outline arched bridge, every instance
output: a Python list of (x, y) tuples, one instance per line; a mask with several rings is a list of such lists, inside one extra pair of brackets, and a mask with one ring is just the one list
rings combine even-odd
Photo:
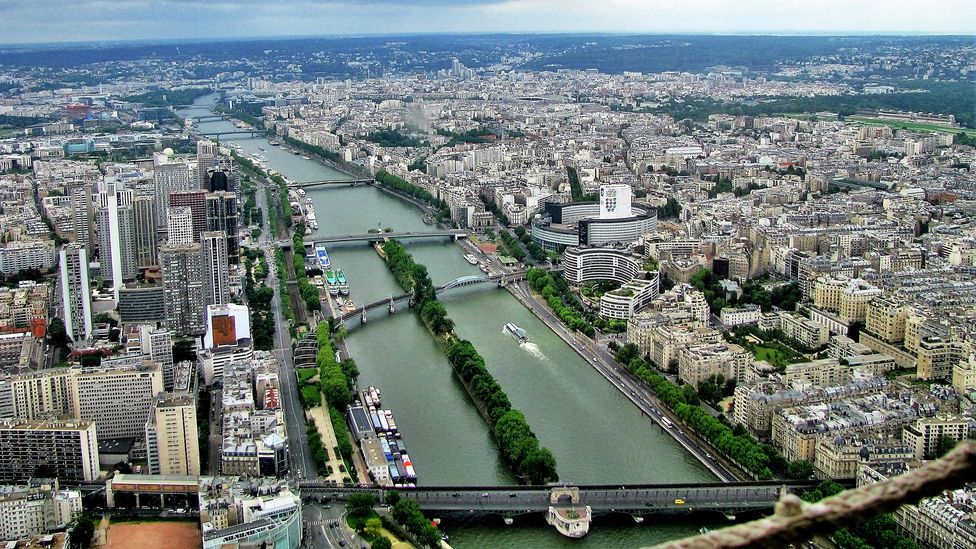
[[(497, 286), (504, 286), (511, 282), (523, 280), (527, 271), (518, 271), (511, 273), (502, 273), (489, 276), (481, 275), (471, 275), (459, 277), (435, 288), (437, 295), (459, 288), (476, 285), (487, 284), (493, 284)], [(407, 292), (361, 306), (342, 314), (339, 319), (344, 323), (358, 317), (360, 321), (360, 325), (366, 323), (368, 313), (379, 308), (386, 307), (391, 315), (401, 309), (403, 304), (413, 305), (412, 301), (413, 293)], [(347, 325), (347, 329), (353, 327)]]
[[(425, 511), (491, 513), (509, 517), (530, 513), (546, 512), (551, 505), (549, 496), (555, 491), (573, 487), (579, 490), (579, 505), (590, 507), (594, 513), (627, 513), (636, 516), (658, 513), (686, 512), (703, 510), (721, 512), (731, 517), (738, 513), (771, 509), (784, 492), (797, 493), (816, 487), (815, 481), (767, 481), (762, 482), (617, 485), (503, 486), (435, 486), (404, 489), (399, 491), (401, 498), (415, 499)], [(319, 481), (304, 481), (299, 484), (302, 495), (322, 496), (343, 500), (355, 493), (366, 492), (371, 494), (380, 502), (384, 502), (385, 489), (369, 487), (342, 487)]]
[(450, 238), (459, 239), (468, 237), (468, 231), (455, 229), (456, 230), (434, 230), (407, 232), (395, 232), (318, 236), (307, 236), (303, 239), (306, 247), (311, 247), (318, 244), (360, 242), (385, 241), (391, 239), (413, 239)]

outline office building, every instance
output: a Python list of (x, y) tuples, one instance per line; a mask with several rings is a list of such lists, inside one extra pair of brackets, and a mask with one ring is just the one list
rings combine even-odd
[(114, 298), (118, 300), (118, 292), (124, 280), (133, 280), (137, 274), (136, 244), (131, 191), (118, 190), (114, 184), (109, 184), (106, 190), (98, 194), (98, 208), (96, 213), (99, 241), (99, 259), (102, 266), (102, 278), (107, 281), (111, 281), (114, 291)]
[(227, 239), (224, 231), (207, 231), (200, 234), (201, 249), (204, 273), (207, 278), (205, 284), (206, 293), (205, 297), (207, 305), (216, 305), (228, 303), (230, 299), (229, 267), (227, 260)]
[(177, 335), (202, 335), (204, 331), (204, 322), (208, 293), (207, 283), (208, 277), (203, 260), (202, 246), (198, 243), (186, 245), (168, 245), (160, 248), (160, 259), (163, 276), (164, 300), (167, 327)]
[(194, 242), (192, 208), (185, 206), (169, 207), (166, 212), (167, 220), (167, 244), (171, 246), (180, 246), (189, 245)]
[(133, 198), (132, 208), (133, 212), (133, 227), (135, 240), (136, 264), (137, 268), (142, 269), (158, 266), (158, 230), (155, 206), (155, 198), (150, 195), (140, 195)]
[(207, 213), (207, 192), (202, 190), (196, 190), (192, 191), (176, 192), (169, 195), (169, 208), (182, 207), (189, 207), (191, 213), (193, 242), (199, 242), (200, 234), (208, 229)]
[(160, 284), (148, 284), (132, 283), (124, 286), (119, 293), (118, 309), (122, 323), (151, 323), (162, 322), (166, 320), (164, 286)]
[(12, 241), (0, 248), (0, 273), (7, 275), (12, 275), (27, 269), (37, 269), (43, 271), (47, 270), (55, 265), (56, 250), (53, 242), (48, 240)]
[(96, 421), (99, 428), (98, 435), (100, 440), (120, 438), (143, 438), (146, 424), (155, 396), (164, 390), (161, 367), (158, 363), (137, 357), (106, 360), (99, 366), (90, 368), (76, 367), (72, 369), (70, 398), (72, 417)]
[(22, 483), (33, 477), (57, 477), (61, 482), (75, 483), (95, 481), (99, 476), (97, 440), (95, 422), (85, 420), (45, 420), (1, 419), (0, 424), (0, 484)]
[(68, 192), (72, 216), (72, 222), (75, 242), (84, 247), (89, 257), (93, 257), (97, 244), (94, 226), (94, 207), (91, 190), (87, 185), (79, 185), (70, 188)]
[(196, 186), (191, 183), (191, 172), (190, 165), (185, 163), (167, 163), (154, 166), (155, 216), (159, 223), (167, 222), (166, 209), (169, 204), (169, 195), (174, 192), (190, 191)]
[(71, 372), (70, 368), (51, 368), (13, 376), (8, 379), (4, 390), (9, 391), (10, 407), (10, 417), (32, 420), (53, 417), (67, 417), (70, 410), (70, 392)]
[(200, 475), (200, 463), (195, 398), (193, 394), (160, 393), (154, 401), (145, 432), (150, 473), (168, 475)]
[(164, 387), (169, 390), (173, 387), (174, 377), (173, 339), (172, 332), (156, 325), (145, 324), (139, 327), (140, 345), (141, 353), (152, 361), (160, 364), (162, 373)]
[(197, 188), (206, 189), (210, 182), (209, 172), (215, 168), (218, 164), (219, 147), (217, 143), (208, 139), (197, 140), (197, 153), (196, 157), (197, 161), (196, 171), (198, 180)]
[(234, 193), (219, 191), (208, 193), (207, 198), (207, 219), (209, 231), (224, 231), (226, 240), (226, 256), (228, 264), (239, 264), (239, 235), (237, 198)]
[(67, 335), (74, 342), (75, 346), (83, 346), (90, 340), (92, 333), (91, 289), (89, 284), (88, 265), (88, 256), (85, 246), (78, 244), (70, 244), (63, 247), (60, 252), (61, 298), (63, 318)]

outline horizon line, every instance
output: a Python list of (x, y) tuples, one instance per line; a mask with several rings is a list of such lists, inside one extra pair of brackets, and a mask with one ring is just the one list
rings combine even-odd
[(54, 48), (72, 46), (93, 46), (97, 47), (139, 45), (202, 44), (242, 41), (281, 40), (285, 41), (315, 39), (447, 36), (670, 36), (721, 36), (766, 37), (786, 36), (797, 37), (907, 37), (976, 37), (976, 34), (927, 31), (858, 31), (823, 30), (785, 31), (781, 30), (729, 31), (579, 31), (485, 31), (481, 32), (431, 31), (388, 33), (334, 33), (299, 35), (235, 36), (214, 37), (210, 36), (179, 38), (148, 38), (72, 40), (0, 43), (1, 49)]

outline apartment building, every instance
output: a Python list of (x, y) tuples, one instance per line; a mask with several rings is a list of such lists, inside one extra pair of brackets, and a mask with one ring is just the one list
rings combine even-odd
[(42, 420), (0, 419), (0, 483), (5, 484), (24, 482), (33, 477), (55, 477), (65, 482), (88, 482), (96, 480), (99, 474), (97, 437), (95, 423), (88, 420)]

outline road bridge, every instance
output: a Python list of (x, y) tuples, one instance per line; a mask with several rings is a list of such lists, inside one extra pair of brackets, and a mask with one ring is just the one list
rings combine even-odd
[[(552, 507), (560, 505), (553, 496), (571, 491), (579, 495), (573, 507), (588, 508), (594, 514), (624, 513), (638, 518), (645, 515), (699, 511), (709, 511), (722, 513), (732, 520), (740, 513), (768, 510), (786, 493), (798, 493), (816, 486), (816, 481), (767, 481), (763, 482), (612, 485), (510, 486), (435, 486), (404, 489), (399, 491), (400, 497), (414, 500), (427, 512), (473, 512), (499, 515), (508, 520), (516, 516), (534, 513), (548, 513)], [(342, 487), (319, 481), (305, 481), (300, 483), (299, 488), (303, 496), (324, 497), (343, 500), (356, 493), (370, 493), (381, 503), (385, 503), (386, 489), (375, 487)]]
[(208, 115), (200, 115), (185, 117), (193, 120), (197, 122), (212, 122), (224, 120), (231, 120), (229, 116), (217, 114), (210, 114)]
[(305, 247), (313, 247), (317, 244), (347, 243), (360, 242), (378, 242), (393, 239), (426, 239), (449, 238), (459, 239), (468, 237), (468, 231), (455, 229), (451, 230), (439, 230), (434, 229), (425, 231), (372, 233), (363, 234), (329, 235), (320, 236), (316, 235), (303, 237)]
[(346, 179), (335, 179), (321, 180), (302, 182), (291, 182), (287, 184), (287, 188), (303, 188), (333, 185), (349, 185), (353, 186), (366, 185), (374, 185), (375, 183), (374, 179), (362, 178), (350, 178)]
[[(403, 305), (413, 307), (413, 292), (407, 292), (366, 304), (341, 314), (340, 319), (344, 324), (358, 317), (360, 321), (358, 325), (366, 324), (369, 312), (385, 307), (390, 315), (403, 309)], [(471, 286), (492, 284), (493, 286), (502, 287), (509, 283), (525, 279), (526, 271), (519, 271), (511, 273), (504, 273), (487, 276), (472, 275), (459, 277), (440, 286), (435, 289), (437, 295), (441, 295), (449, 291), (459, 288)], [(347, 330), (357, 325), (347, 325)]]

